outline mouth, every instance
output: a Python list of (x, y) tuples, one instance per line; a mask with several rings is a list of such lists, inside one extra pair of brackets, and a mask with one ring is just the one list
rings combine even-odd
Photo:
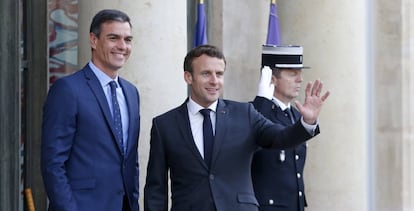
[(212, 94), (216, 94), (218, 91), (218, 89), (216, 88), (206, 88), (207, 93)]
[(123, 59), (126, 58), (126, 54), (122, 53), (113, 53), (114, 57), (119, 59)]

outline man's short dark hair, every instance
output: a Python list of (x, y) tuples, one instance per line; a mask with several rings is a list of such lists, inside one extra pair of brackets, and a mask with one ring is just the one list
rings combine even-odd
[(300, 70), (302, 69), (288, 68), (284, 68), (286, 69), (273, 67), (272, 69), (271, 67), (272, 71), (272, 76), (273, 74), (276, 78), (280, 79), (278, 78), (281, 78), (281, 72), (285, 70), (285, 71), (288, 70)]
[(103, 23), (113, 21), (124, 22), (128, 22), (132, 29), (132, 25), (131, 25), (129, 16), (125, 13), (121, 11), (113, 9), (106, 9), (99, 11), (93, 18), (90, 27), (90, 33), (94, 33), (98, 38), (101, 32), (101, 27)]
[(272, 76), (273, 74), (276, 78), (280, 78), (281, 77), (281, 73), (282, 69), (274, 67), (270, 69), (272, 69)]
[(216, 58), (224, 60), (225, 65), (226, 63), (226, 61), (224, 55), (221, 50), (214, 46), (210, 45), (201, 45), (197, 47), (188, 52), (184, 60), (184, 71), (189, 71), (187, 72), (193, 73), (192, 63), (194, 59), (203, 55), (207, 55), (207, 56)]

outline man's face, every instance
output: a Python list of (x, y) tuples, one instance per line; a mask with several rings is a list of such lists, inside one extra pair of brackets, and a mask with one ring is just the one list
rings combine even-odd
[(94, 33), (90, 33), (90, 39), (92, 51), (92, 60), (95, 65), (112, 78), (116, 76), (117, 72), (125, 63), (129, 57), (131, 52), (132, 45), (132, 41), (131, 28), (128, 22), (111, 21), (101, 24), (101, 32), (98, 38)]
[(291, 101), (299, 95), (300, 90), (303, 79), (301, 73), (302, 75), (302, 70), (300, 69), (282, 69), (280, 72), (280, 76), (278, 79), (277, 77), (273, 75), (272, 78), (273, 82), (275, 86), (274, 96), (278, 99), (287, 104), (287, 103)]
[(189, 71), (184, 71), (184, 77), (187, 84), (191, 86), (190, 93), (191, 97), (195, 102), (204, 107), (208, 107), (210, 105), (219, 98), (221, 91), (223, 87), (225, 66), (224, 60), (213, 57), (210, 57), (206, 55), (203, 55), (199, 57), (194, 59), (192, 63), (193, 71), (192, 75)]

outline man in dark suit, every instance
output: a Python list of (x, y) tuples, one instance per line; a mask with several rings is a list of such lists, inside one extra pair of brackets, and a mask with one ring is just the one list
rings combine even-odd
[[(306, 143), (302, 143), (294, 147), (285, 149), (262, 149), (256, 152), (253, 158), (252, 165), (252, 175), (254, 190), (260, 206), (259, 211), (303, 211), (306, 204), (304, 188), (303, 172), (306, 156)], [(267, 118), (273, 122), (287, 127), (292, 125), (300, 119), (301, 115), (299, 111), (290, 104), (299, 94), (302, 81), (302, 69), (305, 68), (302, 63), (303, 48), (300, 46), (263, 46), (263, 60), (262, 65), (267, 65), (271, 67), (264, 67), (262, 71), (258, 94), (253, 103), (256, 109)], [(269, 87), (268, 83), (272, 83), (275, 87)]]
[(83, 211), (88, 210), (133, 210), (138, 211), (138, 159), (137, 150), (140, 125), (139, 102), (139, 92), (133, 84), (118, 76), (118, 72), (130, 56), (132, 45), (131, 25), (129, 17), (123, 12), (116, 10), (102, 10), (95, 15), (92, 21), (90, 29), (90, 41), (92, 52), (91, 61), (81, 70), (69, 76), (64, 77), (56, 81), (50, 89), (44, 108), (42, 131), (42, 139), (41, 164), (44, 183), (49, 200), (49, 210)]
[(251, 160), (258, 146), (279, 148), (297, 145), (313, 137), (313, 130), (321, 108), (329, 93), (320, 96), (322, 85), (318, 80), (312, 85), (308, 83), (306, 103), (297, 105), (304, 118), (293, 126), (283, 129), (280, 125), (274, 124), (255, 110), (252, 104), (219, 99), (224, 82), (225, 58), (221, 51), (212, 45), (202, 45), (188, 52), (184, 60), (184, 79), (190, 87), (190, 97), (180, 106), (159, 116), (154, 118), (151, 133), (151, 145), (144, 194), (144, 211), (168, 211), (168, 175), (170, 175), (172, 200), (171, 211), (258, 211), (258, 204), (254, 194), (251, 178)]

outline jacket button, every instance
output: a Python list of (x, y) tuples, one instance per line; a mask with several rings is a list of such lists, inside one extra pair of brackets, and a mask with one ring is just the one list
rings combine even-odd
[(215, 178), (213, 174), (210, 174), (209, 176), (210, 180), (214, 180)]
[(295, 155), (295, 159), (298, 160), (299, 160), (299, 155)]
[(302, 195), (302, 191), (299, 191), (299, 197), (302, 197), (303, 193)]
[(269, 199), (269, 203), (270, 205), (274, 204), (274, 203), (273, 199)]
[(301, 174), (299, 173), (297, 173), (297, 178), (300, 178), (301, 176)]

